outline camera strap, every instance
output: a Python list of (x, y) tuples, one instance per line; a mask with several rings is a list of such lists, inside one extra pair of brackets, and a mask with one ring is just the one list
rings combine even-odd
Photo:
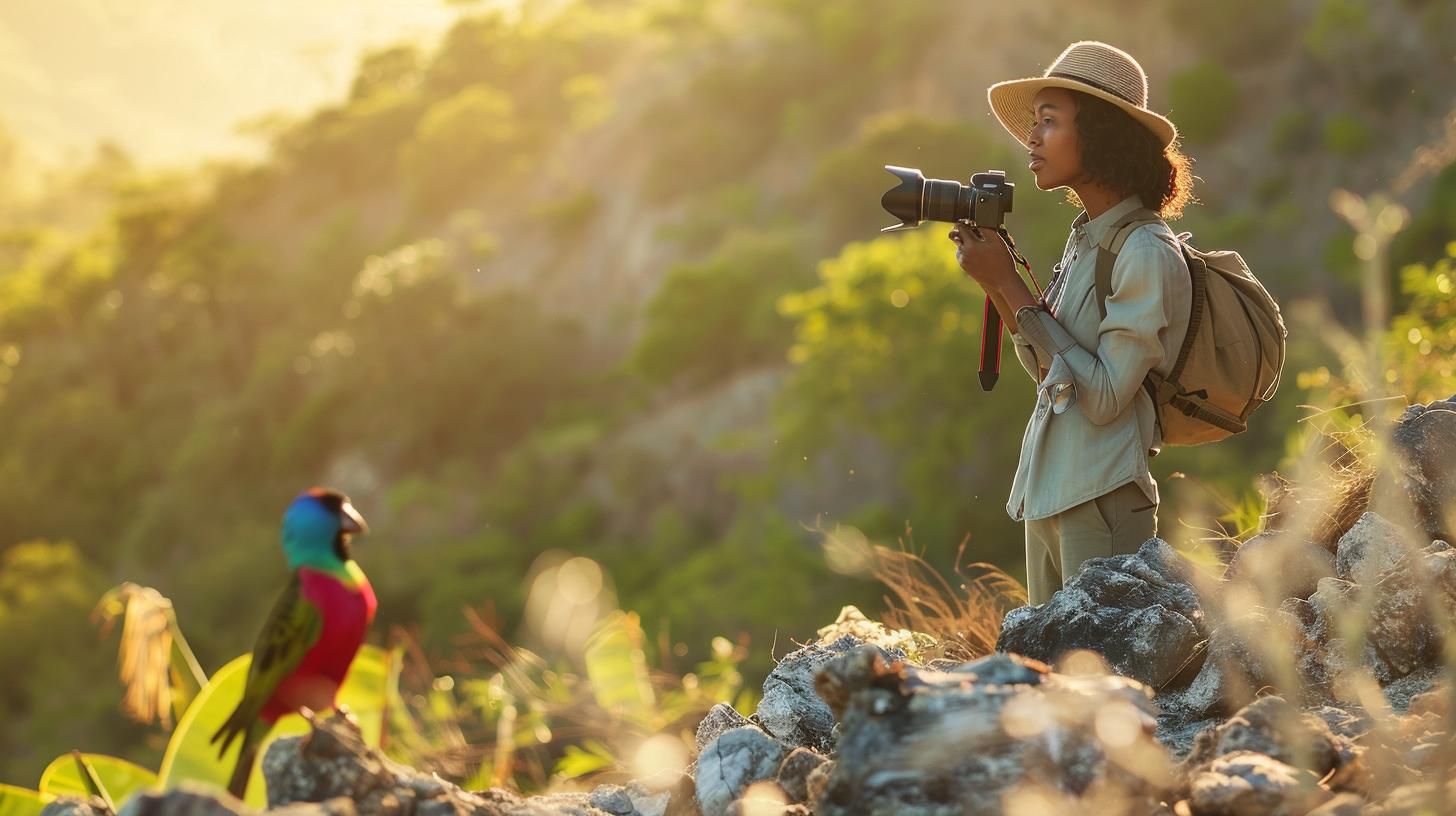
[(1038, 300), (1044, 303), (1044, 293), (1037, 280), (1027, 259), (1017, 250), (1014, 240), (1005, 226), (998, 228), (997, 232), (1002, 238), (1014, 261), (1023, 267), (1030, 279)]

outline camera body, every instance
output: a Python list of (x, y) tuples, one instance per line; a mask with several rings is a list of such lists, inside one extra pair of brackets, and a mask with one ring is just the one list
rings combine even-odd
[(918, 169), (887, 165), (885, 169), (897, 177), (901, 182), (882, 196), (881, 203), (885, 210), (902, 222), (880, 230), (884, 232), (914, 228), (926, 220), (953, 223), (973, 223), (979, 226), (1000, 229), (1004, 224), (1005, 215), (1013, 210), (1015, 184), (1007, 181), (1004, 171), (994, 170), (973, 174), (968, 186), (953, 180), (926, 179)]

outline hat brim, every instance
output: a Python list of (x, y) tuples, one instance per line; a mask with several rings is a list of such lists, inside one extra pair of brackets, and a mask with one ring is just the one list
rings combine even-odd
[(1139, 107), (1116, 95), (1075, 79), (1059, 77), (1038, 77), (1001, 82), (993, 85), (987, 91), (990, 107), (1001, 125), (1023, 146), (1037, 120), (1032, 106), (1037, 93), (1046, 88), (1060, 88), (1077, 91), (1102, 99), (1118, 107), (1155, 134), (1165, 148), (1177, 139), (1177, 130), (1171, 121), (1157, 114)]

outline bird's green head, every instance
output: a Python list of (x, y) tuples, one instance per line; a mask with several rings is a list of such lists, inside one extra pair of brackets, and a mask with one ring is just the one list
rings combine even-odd
[(299, 495), (285, 511), (282, 524), (282, 545), (290, 570), (306, 567), (337, 572), (351, 558), (350, 539), (353, 534), (368, 532), (367, 525), (344, 494), (333, 489), (314, 487)]

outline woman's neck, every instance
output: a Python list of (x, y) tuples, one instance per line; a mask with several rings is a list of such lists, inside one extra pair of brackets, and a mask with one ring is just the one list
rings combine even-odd
[(1099, 184), (1084, 184), (1073, 188), (1078, 198), (1082, 203), (1089, 220), (1096, 218), (1126, 198), (1126, 194), (1111, 190)]

